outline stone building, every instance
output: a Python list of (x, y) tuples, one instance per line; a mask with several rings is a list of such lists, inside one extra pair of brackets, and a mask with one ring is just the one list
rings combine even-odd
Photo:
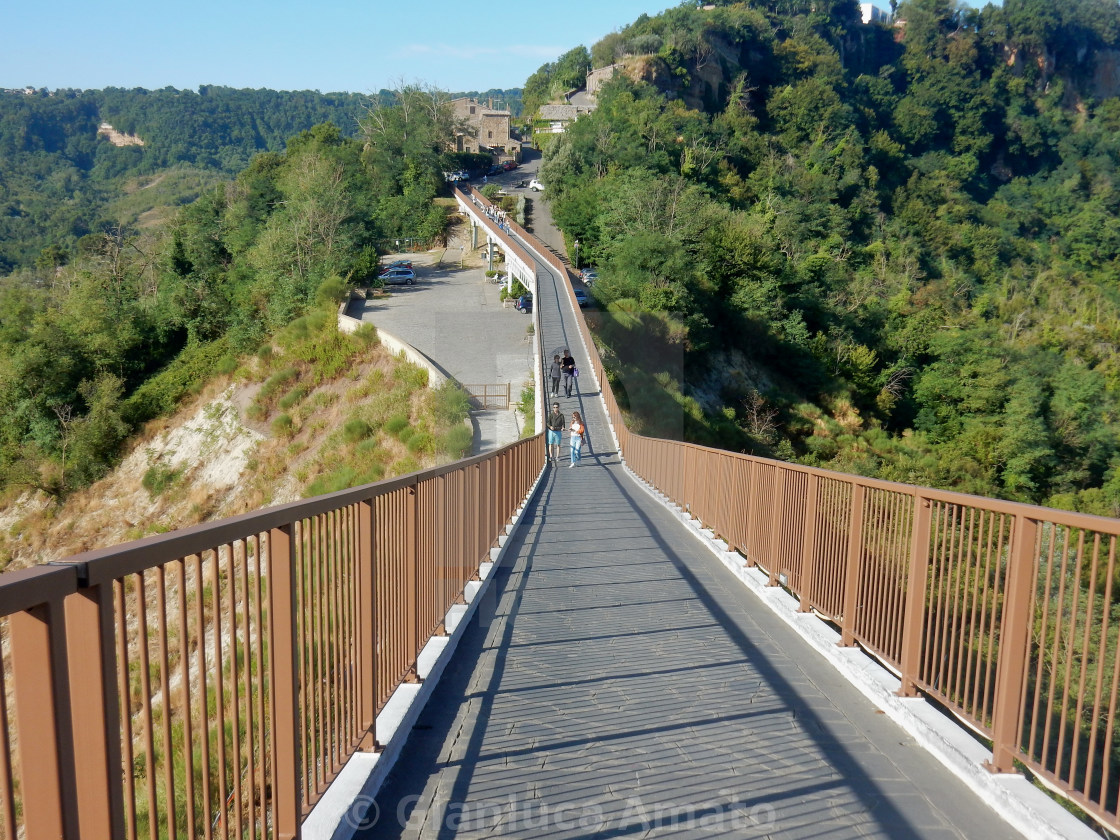
[(502, 157), (517, 156), (520, 149), (520, 140), (513, 137), (511, 133), (511, 111), (494, 108), (492, 101), (484, 104), (471, 97), (462, 97), (451, 101), (456, 121), (464, 130), (456, 133), (456, 151), (492, 153)]
[(595, 97), (601, 85), (610, 79), (618, 72), (622, 70), (622, 64), (616, 63), (590, 71), (587, 75), (586, 80), (586, 91), (589, 96)]

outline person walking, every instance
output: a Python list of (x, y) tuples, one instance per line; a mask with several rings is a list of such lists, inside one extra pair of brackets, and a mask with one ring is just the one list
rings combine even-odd
[(549, 458), (554, 463), (558, 463), (559, 453), (562, 437), (562, 433), (566, 422), (565, 417), (560, 411), (560, 403), (553, 403), (552, 411), (546, 419), (546, 440)]
[(549, 370), (549, 375), (551, 382), (551, 394), (558, 397), (562, 374), (561, 367), (561, 358), (559, 354), (555, 354)]
[(570, 428), (570, 439), (571, 461), (569, 465), (570, 468), (577, 466), (581, 461), (581, 451), (586, 429), (579, 411), (572, 411), (572, 422)]
[(561, 360), (561, 368), (565, 393), (567, 397), (571, 397), (575, 373), (575, 360), (571, 355), (569, 349), (565, 348), (563, 352), (563, 356)]

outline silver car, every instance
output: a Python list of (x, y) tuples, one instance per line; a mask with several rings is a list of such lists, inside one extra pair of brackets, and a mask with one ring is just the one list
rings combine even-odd
[(415, 281), (415, 274), (412, 269), (400, 268), (394, 268), (380, 274), (379, 278), (384, 285), (412, 285)]

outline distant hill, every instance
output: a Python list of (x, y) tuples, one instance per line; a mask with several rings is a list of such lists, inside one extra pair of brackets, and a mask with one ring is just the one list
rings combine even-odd
[[(76, 241), (105, 222), (132, 224), (145, 214), (166, 215), (159, 209), (191, 202), (214, 180), (237, 175), (261, 151), (283, 151), (288, 139), (321, 123), (334, 123), (345, 137), (356, 137), (359, 120), (372, 104), (393, 102), (395, 93), (384, 90), (374, 95), (309, 91), (252, 90), (203, 85), (197, 90), (160, 89), (48, 90), (23, 89), (0, 91), (0, 275), (73, 251)], [(492, 90), (465, 94), (500, 100), (518, 114), (521, 91)], [(167, 169), (180, 170), (174, 177), (161, 181), (161, 190), (139, 190)], [(122, 205), (119, 200), (125, 193), (132, 197)], [(109, 201), (114, 215), (105, 217)]]

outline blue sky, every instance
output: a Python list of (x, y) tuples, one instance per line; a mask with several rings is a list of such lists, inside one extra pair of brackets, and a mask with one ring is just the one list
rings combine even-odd
[(134, 87), (196, 89), (201, 83), (241, 88), (368, 92), (418, 81), (451, 91), (520, 87), (535, 69), (581, 43), (589, 47), (604, 35), (633, 21), (644, 12), (652, 14), (675, 4), (672, 0), (565, 0), (514, 4), (436, 0), (406, 2), (325, 0), (316, 3), (285, 0), (198, 0), (192, 3), (125, 0), (105, 4), (81, 0), (8, 3), (0, 24), (0, 87), (75, 88)]

